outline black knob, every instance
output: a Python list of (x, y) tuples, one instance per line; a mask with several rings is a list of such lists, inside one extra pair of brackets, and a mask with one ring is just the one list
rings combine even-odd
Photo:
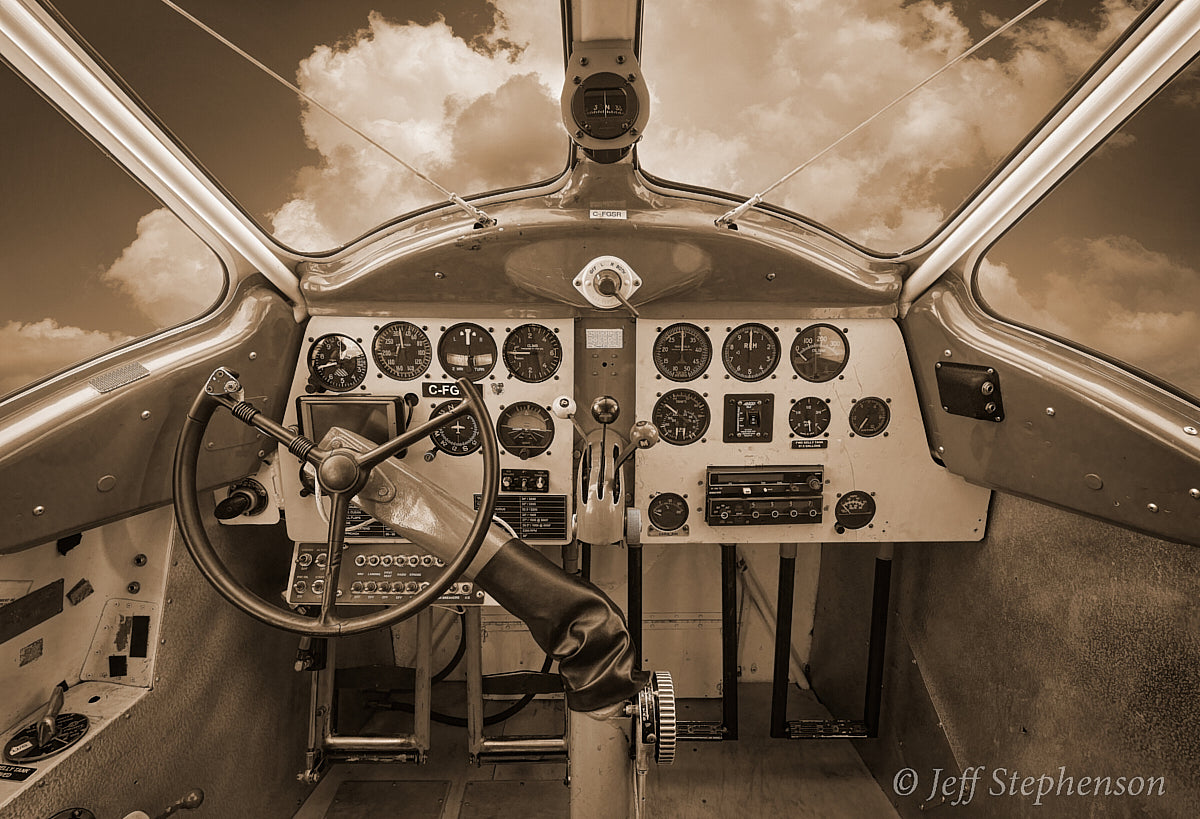
[(220, 520), (229, 520), (243, 515), (255, 506), (258, 499), (252, 491), (244, 488), (238, 488), (216, 505), (215, 516)]
[(611, 396), (600, 396), (594, 400), (591, 406), (591, 413), (596, 422), (605, 425), (612, 424), (619, 417), (620, 411), (620, 406), (616, 399)]

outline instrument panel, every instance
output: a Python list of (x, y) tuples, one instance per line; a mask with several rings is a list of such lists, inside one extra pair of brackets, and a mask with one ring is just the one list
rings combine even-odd
[(977, 540), (982, 538), (990, 492), (951, 475), (931, 459), (904, 344), (895, 322), (884, 319), (845, 319), (838, 321), (741, 321), (714, 317), (671, 322), (638, 321), (636, 417), (651, 419), (659, 429), (660, 444), (638, 453), (633, 505), (645, 511), (644, 542), (668, 543)]
[[(498, 435), (502, 478), (501, 517), (519, 536), (535, 544), (563, 544), (570, 536), (573, 425), (548, 412), (554, 398), (573, 395), (574, 325), (573, 319), (526, 321), (507, 319), (471, 321), (434, 317), (387, 318), (313, 316), (294, 376), (284, 421), (319, 441), (331, 425), (346, 426), (378, 442), (453, 408), (460, 401), (455, 381), (463, 376), (478, 384)], [(461, 500), (470, 506), (480, 489), (482, 473), (481, 432), (473, 418), (465, 415), (402, 454), (404, 463), (430, 481), (459, 492)], [(326, 539), (329, 503), (295, 459), (283, 452), (280, 473), (289, 536), (297, 542), (318, 542)], [(346, 539), (361, 542), (396, 542), (401, 538), (353, 507)]]

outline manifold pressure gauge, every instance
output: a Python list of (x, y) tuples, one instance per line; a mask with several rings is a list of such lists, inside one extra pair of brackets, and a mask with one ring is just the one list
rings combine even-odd
[(666, 328), (657, 337), (653, 345), (652, 354), (653, 363), (664, 378), (679, 382), (692, 380), (699, 377), (708, 367), (712, 357), (712, 347), (707, 335), (701, 328), (689, 323), (677, 323)]

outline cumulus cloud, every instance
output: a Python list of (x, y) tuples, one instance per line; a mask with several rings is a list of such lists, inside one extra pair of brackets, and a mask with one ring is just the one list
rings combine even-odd
[[(966, 49), (971, 43), (969, 32), (950, 7), (926, 0), (905, 5), (879, 0), (813, 0), (797, 3), (757, 0), (732, 13), (720, 0), (695, 0), (683, 16), (674, 7), (648, 4), (644, 56), (654, 101), (646, 139), (639, 150), (644, 166), (656, 175), (748, 195), (760, 191)], [(1137, 14), (1129, 3), (1107, 0), (1087, 24), (1033, 18), (1019, 25), (1004, 39), (949, 72), (767, 197), (871, 247), (897, 252), (924, 239), (1039, 119)]]
[[(531, 0), (500, 2), (492, 29), (469, 41), (458, 35), (442, 20), (426, 25), (394, 22), (374, 12), (358, 35), (334, 46), (319, 46), (298, 68), (298, 84), (304, 91), (445, 187), (461, 195), (530, 182), (556, 174), (565, 163), (567, 140), (559, 122), (558, 95), (563, 81), (558, 17)], [(342, 244), (392, 217), (446, 198), (318, 109), (309, 106), (301, 118), (306, 140), (321, 156), (321, 164), (300, 170), (293, 197), (272, 214), (273, 230), (282, 241), (302, 250), (321, 250)]]
[(61, 326), (52, 319), (48, 318), (32, 323), (12, 321), (0, 326), (0, 348), (3, 352), (0, 362), (0, 395), (6, 394), (24, 385), (73, 363), (85, 360), (129, 340), (129, 335), (86, 330), (71, 326)]
[(100, 280), (125, 292), (135, 307), (143, 313), (158, 327), (168, 327), (200, 314), (216, 300), (224, 282), (224, 272), (215, 254), (169, 210), (161, 207), (145, 215), (138, 221), (136, 238), (100, 276)]
[(1044, 270), (1012, 272), (1006, 264), (984, 259), (979, 272), (979, 288), (989, 306), (999, 314), (1036, 328), (1045, 330), (1145, 369), (1193, 394), (1200, 394), (1200, 358), (1194, 354), (1197, 329), (1200, 325), (1200, 269), (1145, 246), (1130, 236), (1109, 235), (1096, 238), (1060, 240), (1054, 244)]

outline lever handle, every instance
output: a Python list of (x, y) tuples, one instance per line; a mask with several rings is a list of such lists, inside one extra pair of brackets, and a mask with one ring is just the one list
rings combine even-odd
[(39, 746), (45, 747), (57, 734), (57, 725), (56, 720), (63, 707), (64, 699), (64, 693), (68, 686), (67, 682), (63, 681), (54, 686), (45, 711), (37, 724), (37, 739)]

